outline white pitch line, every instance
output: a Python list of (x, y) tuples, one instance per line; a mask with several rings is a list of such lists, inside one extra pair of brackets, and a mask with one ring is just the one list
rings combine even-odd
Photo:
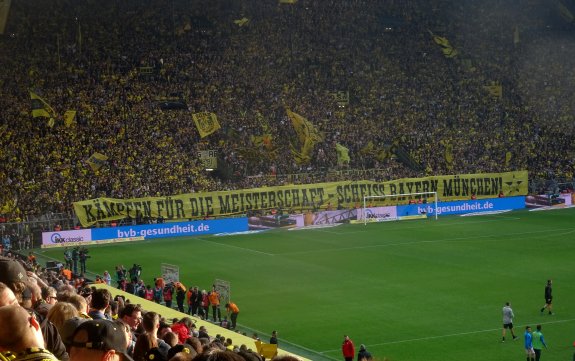
[(194, 239), (197, 239), (204, 242), (221, 246), (226, 247), (237, 249), (249, 252), (266, 255), (269, 256), (275, 256), (275, 254), (268, 253), (261, 251), (256, 250), (242, 247), (234, 246), (235, 245), (224, 244), (216, 242), (211, 241), (201, 238), (200, 237)]
[[(445, 338), (452, 337), (462, 336), (481, 333), (500, 331), (502, 328), (497, 328), (493, 329), (489, 329), (472, 331), (457, 333), (443, 335), (431, 336), (426, 337), (392, 341), (379, 343), (366, 345), (366, 346), (373, 347), (395, 344), (423, 341)], [(549, 324), (554, 324), (570, 322), (575, 321), (575, 319), (567, 319), (565, 320), (561, 320), (545, 322), (535, 322), (529, 323), (533, 325), (538, 324), (544, 325)], [(320, 354), (339, 351), (341, 349), (331, 349), (333, 350), (319, 351)], [(527, 326), (528, 324), (516, 326), (519, 328)]]

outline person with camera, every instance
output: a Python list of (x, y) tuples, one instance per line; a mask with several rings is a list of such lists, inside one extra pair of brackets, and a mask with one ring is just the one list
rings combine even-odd
[(72, 251), (73, 272), (75, 274), (73, 275), (78, 275), (78, 269), (79, 251), (79, 247), (75, 247)]
[(81, 273), (84, 274), (86, 273), (86, 260), (91, 257), (88, 255), (89, 251), (87, 248), (84, 247), (79, 250), (79, 259), (80, 263)]

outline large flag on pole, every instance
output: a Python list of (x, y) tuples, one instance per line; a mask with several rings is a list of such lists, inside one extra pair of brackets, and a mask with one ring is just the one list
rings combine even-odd
[(293, 112), (289, 109), (286, 108), (286, 112), (292, 123), (292, 125), (298, 137), (300, 145), (300, 149), (298, 151), (297, 147), (292, 144), (292, 152), (298, 164), (307, 164), (311, 159), (311, 154), (316, 143), (323, 141), (323, 136), (319, 130), (315, 128), (313, 124), (305, 118), (298, 114)]
[(32, 109), (31, 113), (34, 118), (40, 117), (53, 118), (57, 117), (53, 108), (43, 99), (32, 91), (29, 91), (31, 99), (32, 105), (31, 103)]
[(347, 164), (349, 164), (350, 160), (349, 153), (349, 149), (342, 145), (338, 143), (336, 143), (336, 149), (337, 155), (338, 165)]

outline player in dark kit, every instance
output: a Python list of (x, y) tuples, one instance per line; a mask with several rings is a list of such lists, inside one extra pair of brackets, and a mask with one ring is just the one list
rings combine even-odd
[(553, 280), (549, 279), (545, 288), (545, 304), (540, 311), (542, 315), (546, 308), (548, 310), (548, 314), (551, 315), (553, 314), (552, 309), (552, 281)]

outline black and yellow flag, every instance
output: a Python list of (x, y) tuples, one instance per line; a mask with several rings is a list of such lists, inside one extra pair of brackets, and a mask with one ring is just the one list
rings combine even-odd
[(293, 112), (289, 109), (286, 109), (287, 114), (298, 137), (300, 145), (299, 150), (298, 147), (292, 144), (292, 152), (298, 164), (304, 164), (309, 163), (314, 146), (319, 142), (323, 141), (324, 137), (319, 130), (315, 128), (313, 124), (305, 118), (298, 114)]
[(90, 158), (86, 161), (93, 171), (96, 171), (102, 167), (107, 162), (108, 158), (106, 155), (96, 152), (91, 155)]
[(503, 94), (503, 89), (501, 83), (495, 82), (492, 82), (488, 85), (483, 87), (488, 93), (491, 97), (501, 99)]
[(207, 112), (196, 113), (192, 114), (193, 119), (197, 129), (200, 134), (201, 138), (203, 138), (211, 134), (220, 129), (220, 125), (218, 121), (217, 117), (215, 113)]
[(429, 31), (433, 38), (434, 42), (440, 46), (445, 57), (448, 58), (453, 58), (457, 56), (459, 54), (457, 50), (451, 45), (449, 40), (447, 38), (436, 35)]
[(249, 23), (249, 19), (245, 17), (243, 17), (243, 18), (235, 20), (234, 19), (234, 23), (240, 27), (241, 27), (248, 24)]
[(51, 118), (55, 118), (56, 114), (53, 108), (43, 99), (32, 91), (29, 91), (30, 96), (31, 100), (31, 105), (32, 109), (31, 113), (34, 118), (41, 117)]
[(64, 114), (64, 122), (65, 126), (69, 128), (70, 127), (75, 123), (75, 120), (77, 112), (76, 110), (67, 110)]
[(349, 164), (350, 161), (349, 150), (348, 148), (338, 143), (336, 143), (337, 161), (338, 165)]

